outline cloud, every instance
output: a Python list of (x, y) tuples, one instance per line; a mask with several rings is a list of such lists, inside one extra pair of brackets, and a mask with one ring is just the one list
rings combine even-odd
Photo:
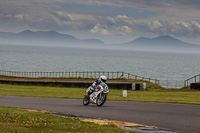
[(138, 35), (144, 36), (159, 35), (172, 35), (186, 37), (200, 37), (200, 1), (194, 0), (170, 0), (166, 1), (156, 0), (117, 0), (113, 1), (97, 0), (34, 0), (0, 0), (0, 29), (3, 29), (11, 31), (17, 27), (20, 27), (16, 30), (32, 29), (37, 30), (55, 30), (67, 33), (82, 33), (90, 35), (100, 35), (112, 37), (112, 38), (121, 36), (125, 38), (126, 36), (132, 37)]
[(124, 35), (131, 33), (132, 33), (132, 28), (131, 28), (127, 26), (123, 26), (121, 27), (117, 27), (116, 30), (117, 30), (119, 34)]
[(90, 31), (92, 33), (99, 33), (103, 35), (124, 35), (124, 36), (130, 33), (132, 33), (132, 28), (126, 25), (126, 24), (125, 20), (129, 18), (128, 17), (124, 15), (122, 16), (123, 15), (119, 15), (113, 18), (111, 17), (107, 17), (106, 20), (106, 21), (101, 22), (101, 24), (97, 23)]
[(171, 21), (167, 21), (163, 20), (163, 21), (148, 19), (140, 19), (130, 18), (124, 15), (119, 15), (115, 17), (108, 17), (107, 16), (106, 21), (101, 21), (101, 24), (98, 23), (98, 24), (93, 27), (90, 31), (90, 32), (95, 33), (101, 33), (102, 35), (101, 29), (103, 29), (107, 31), (106, 33), (108, 33), (105, 35), (116, 35), (118, 34), (126, 36), (126, 35), (131, 34), (136, 34), (138, 33), (148, 35), (152, 34), (157, 35), (171, 35), (183, 37), (183, 36), (194, 37), (199, 37), (200, 35), (200, 23), (197, 21)]
[(115, 18), (120, 19), (126, 19), (129, 18), (125, 15), (119, 15)]
[(153, 21), (149, 28), (150, 30), (154, 31), (155, 30), (162, 29), (163, 25), (158, 21)]
[(15, 14), (17, 15), (13, 16), (19, 20), (21, 20), (25, 17), (24, 16), (23, 14)]
[(111, 25), (116, 24), (116, 23), (115, 19), (111, 17), (107, 17), (106, 19), (107, 23), (109, 23)]
[(68, 21), (73, 21), (74, 20), (73, 16), (65, 12), (57, 11), (56, 11), (53, 13), (51, 14), (55, 16), (58, 18), (63, 21), (67, 22)]
[(200, 33), (200, 24), (198, 22), (194, 21), (190, 22), (192, 23), (192, 27), (194, 28), (194, 32), (195, 31), (198, 33)]
[(104, 27), (99, 24), (97, 24), (89, 31), (92, 33), (99, 33), (103, 35), (110, 35), (110, 32), (106, 29), (102, 28)]
[(167, 28), (168, 26), (169, 33), (179, 36), (183, 36), (198, 37), (200, 34), (200, 24), (196, 21), (192, 21), (188, 22), (184, 21), (177, 21), (175, 22), (168, 22), (166, 25)]

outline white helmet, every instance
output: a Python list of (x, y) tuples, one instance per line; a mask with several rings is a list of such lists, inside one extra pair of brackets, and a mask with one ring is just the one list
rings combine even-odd
[(101, 77), (100, 75), (100, 79), (102, 82), (106, 82), (107, 78), (106, 76), (102, 75)]

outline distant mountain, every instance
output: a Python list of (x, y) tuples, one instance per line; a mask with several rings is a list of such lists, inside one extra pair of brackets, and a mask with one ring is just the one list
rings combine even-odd
[(66, 34), (62, 34), (55, 31), (40, 31), (34, 32), (30, 30), (26, 30), (19, 33), (4, 32), (0, 32), (0, 44), (13, 44), (34, 45), (38, 45), (45, 46), (43, 45), (54, 46), (59, 46), (76, 47), (80, 48), (81, 47), (85, 48), (85, 47), (90, 48), (94, 48), (115, 49), (124, 49), (128, 50), (147, 51), (158, 51), (163, 52), (161, 51), (174, 52), (193, 52), (200, 53), (200, 45), (193, 44), (187, 43), (177, 39), (170, 36), (160, 36), (155, 38), (151, 38), (141, 37), (129, 42), (120, 44), (107, 45), (99, 39), (78, 39), (75, 37), (71, 35)]
[(52, 46), (58, 45), (74, 47), (81, 47), (79, 46), (86, 47), (98, 47), (105, 44), (100, 40), (96, 39), (78, 39), (75, 37), (71, 35), (65, 34), (61, 34), (55, 31), (40, 31), (34, 32), (30, 30), (26, 30), (19, 33), (12, 33), (4, 32), (0, 32), (0, 43), (9, 44), (21, 44), (30, 45), (28, 44), (37, 45), (54, 45)]
[(151, 38), (141, 37), (136, 39), (130, 42), (125, 43), (121, 44), (118, 45), (126, 49), (142, 50), (147, 51), (163, 51), (180, 52), (195, 51), (200, 53), (200, 45), (193, 44), (187, 43), (177, 39), (170, 36), (160, 36), (155, 38)]
[(26, 37), (27, 40), (27, 38), (32, 39), (52, 39), (50, 40), (57, 39), (65, 39), (67, 41), (77, 41), (78, 39), (70, 35), (65, 34), (61, 34), (55, 31), (43, 31), (33, 32), (29, 30), (25, 30), (27, 31), (23, 31), (17, 34), (18, 37)]

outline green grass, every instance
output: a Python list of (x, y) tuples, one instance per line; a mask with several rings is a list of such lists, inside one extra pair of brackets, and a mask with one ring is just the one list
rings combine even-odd
[(83, 93), (85, 93), (86, 88), (73, 88), (57, 87), (53, 87), (39, 86), (35, 86), (17, 85), (12, 85), (0, 84), (0, 95), (7, 95), (22, 96), (26, 96), (43, 97), (48, 97), (65, 98), (81, 98), (83, 97)]
[(106, 133), (111, 133), (111, 132), (115, 133), (119, 133), (124, 132), (126, 133), (131, 132), (135, 132), (133, 131), (123, 130), (118, 128), (118, 127), (111, 125), (107, 125), (101, 126), (93, 123), (83, 122), (78, 119), (72, 118), (68, 118), (58, 117), (51, 114), (44, 113), (32, 112), (24, 110), (14, 108), (0, 107), (0, 132), (3, 133), (51, 133), (49, 132), (56, 133), (74, 133), (83, 132), (92, 133), (96, 132), (101, 133), (99, 132)]
[[(190, 90), (186, 88), (181, 90), (177, 90), (167, 89), (157, 88), (159, 89), (148, 89), (148, 91), (128, 91), (128, 97), (124, 98), (122, 96), (122, 90), (110, 89), (109, 95), (108, 96), (108, 100), (114, 100), (131, 101), (152, 102), (174, 103), (197, 104), (200, 104), (200, 91), (194, 90)], [(67, 98), (75, 98), (82, 99), (85, 92), (87, 88), (74, 88), (56, 87), (36, 86), (15, 85), (0, 84), (0, 95), (5, 95), (24, 96), (45, 97)]]
[(147, 91), (143, 92), (139, 91), (133, 92), (135, 91), (128, 91), (128, 97), (124, 98), (121, 95), (123, 94), (115, 90), (112, 90), (111, 92), (112, 94), (108, 97), (113, 100), (119, 100), (134, 101), (151, 102), (171, 103), (176, 103), (193, 104), (200, 104), (200, 92), (191, 92), (171, 91)]

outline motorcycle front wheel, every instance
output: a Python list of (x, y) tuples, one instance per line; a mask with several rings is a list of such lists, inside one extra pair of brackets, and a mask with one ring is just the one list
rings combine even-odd
[(107, 94), (103, 93), (99, 95), (98, 95), (96, 104), (98, 105), (96, 106), (101, 106), (105, 103), (107, 96)]
[(89, 97), (85, 95), (83, 99), (83, 105), (86, 106), (89, 104)]

